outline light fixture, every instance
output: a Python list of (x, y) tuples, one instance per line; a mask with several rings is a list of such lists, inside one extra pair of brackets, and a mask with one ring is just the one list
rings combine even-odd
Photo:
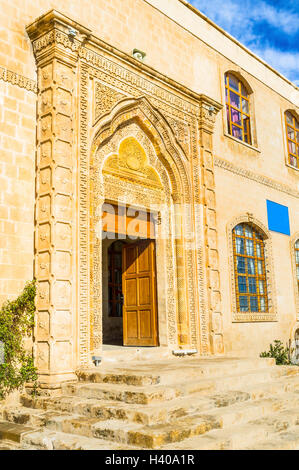
[(140, 50), (135, 48), (134, 50), (133, 48), (132, 54), (134, 58), (140, 61), (144, 61), (145, 57), (146, 57), (146, 53)]

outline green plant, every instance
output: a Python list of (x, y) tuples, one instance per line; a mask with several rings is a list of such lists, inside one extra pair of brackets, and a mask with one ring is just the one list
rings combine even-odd
[(290, 364), (290, 350), (288, 346), (284, 347), (283, 343), (279, 340), (275, 340), (274, 343), (274, 347), (271, 343), (270, 346), (270, 350), (267, 352), (262, 352), (259, 357), (268, 357), (275, 358), (277, 366), (278, 365), (286, 365)]
[(26, 382), (37, 382), (37, 373), (35, 368), (32, 354), (27, 352), (24, 347), (24, 338), (31, 335), (34, 323), (36, 285), (35, 280), (27, 283), (21, 295), (15, 300), (5, 302), (0, 309), (0, 341), (4, 343), (4, 363), (0, 365), (0, 399), (3, 399), (6, 395), (14, 390), (20, 389)]

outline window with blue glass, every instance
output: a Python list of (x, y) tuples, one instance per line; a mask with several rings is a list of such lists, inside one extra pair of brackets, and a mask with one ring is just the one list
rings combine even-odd
[(237, 308), (238, 312), (268, 312), (268, 303), (267, 284), (265, 264), (265, 246), (262, 234), (254, 227), (244, 223), (236, 226), (233, 230), (233, 242), (235, 275), (237, 302)]

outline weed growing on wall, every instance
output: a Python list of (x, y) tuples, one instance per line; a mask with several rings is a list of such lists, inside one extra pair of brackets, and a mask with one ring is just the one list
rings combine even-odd
[(2, 399), (8, 394), (14, 390), (20, 389), (26, 382), (36, 382), (37, 378), (37, 373), (34, 365), (32, 353), (28, 352), (24, 349), (24, 338), (31, 335), (34, 324), (35, 301), (36, 287), (35, 280), (27, 283), (21, 295), (15, 300), (5, 302), (0, 309), (0, 340), (4, 346), (4, 361), (0, 366), (0, 399)]

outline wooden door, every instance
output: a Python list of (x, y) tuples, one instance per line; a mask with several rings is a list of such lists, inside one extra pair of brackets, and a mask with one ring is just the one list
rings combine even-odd
[(123, 335), (124, 345), (135, 346), (158, 346), (157, 323), (156, 292), (155, 257), (155, 242), (152, 240), (145, 240), (132, 244), (124, 245), (123, 250), (123, 277), (122, 281), (124, 298), (123, 313)]

